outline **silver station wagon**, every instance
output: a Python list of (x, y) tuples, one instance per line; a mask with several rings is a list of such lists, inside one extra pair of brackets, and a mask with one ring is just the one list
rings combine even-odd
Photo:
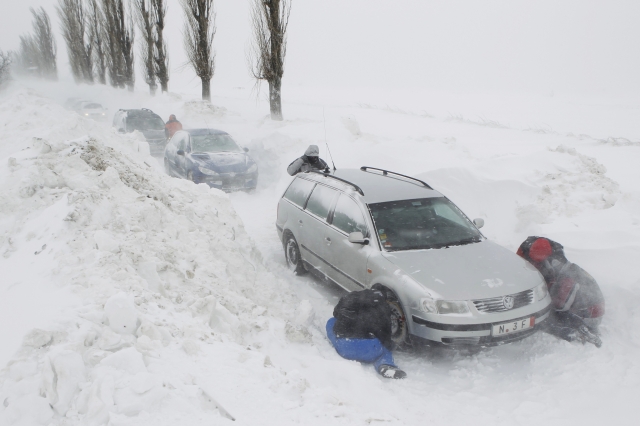
[(520, 340), (536, 332), (551, 310), (551, 301), (544, 279), (534, 267), (514, 253), (486, 239), (479, 230), (485, 222), (481, 219), (471, 220), (448, 199), (421, 180), (377, 168), (363, 167), (359, 169), (337, 170), (332, 173), (310, 172), (297, 174), (279, 201), (276, 228), (283, 244), (287, 265), (299, 275), (308, 271), (349, 291), (362, 290), (378, 283), (387, 289), (389, 303), (392, 309), (393, 339), (400, 344), (419, 340), (454, 346), (493, 346)]

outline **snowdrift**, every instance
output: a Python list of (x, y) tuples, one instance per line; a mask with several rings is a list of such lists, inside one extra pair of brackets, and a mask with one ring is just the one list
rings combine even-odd
[[(194, 415), (193, 424), (209, 424), (228, 414), (198, 380), (200, 373), (192, 365), (204, 346), (229, 345), (243, 351), (252, 346), (261, 347), (261, 340), (310, 340), (310, 334), (302, 324), (305, 315), (296, 322), (296, 307), (304, 306), (266, 268), (223, 192), (165, 176), (155, 168), (155, 159), (144, 155), (146, 142), (116, 135), (108, 127), (86, 121), (32, 94), (20, 92), (2, 103), (3, 126), (10, 141), (25, 148), (4, 158), (1, 168), (2, 236), (3, 308), (18, 305), (27, 317), (39, 317), (39, 328), (28, 329), (13, 316), (3, 314), (3, 323), (27, 334), (20, 347), (0, 376), (0, 424), (58, 424), (62, 418), (73, 424), (165, 424)], [(3, 358), (17, 348), (10, 339), (3, 341)], [(42, 134), (31, 140), (20, 140), (20, 133)], [(22, 293), (11, 289), (26, 286), (30, 289)], [(69, 140), (82, 132), (91, 135)]]

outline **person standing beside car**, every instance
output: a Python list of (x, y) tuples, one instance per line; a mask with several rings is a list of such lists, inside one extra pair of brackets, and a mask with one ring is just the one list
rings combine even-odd
[(391, 311), (386, 299), (385, 292), (380, 284), (375, 284), (372, 288), (350, 293), (342, 297), (334, 309), (333, 316), (326, 324), (327, 336), (338, 353), (342, 358), (373, 364), (379, 374), (386, 378), (403, 379), (407, 374), (396, 366), (392, 354), (394, 343), (391, 338), (392, 332)]
[(182, 130), (182, 124), (177, 120), (176, 116), (172, 114), (169, 118), (169, 121), (166, 122), (165, 127), (165, 134), (167, 139), (170, 139), (177, 131)]
[(326, 169), (328, 170), (328, 166), (326, 162), (319, 157), (319, 149), (317, 145), (310, 145), (305, 152), (305, 154), (292, 162), (287, 169), (288, 173), (293, 176), (299, 173), (314, 170), (322, 171)]
[(546, 331), (567, 341), (587, 341), (599, 347), (603, 344), (598, 336), (598, 329), (605, 311), (605, 303), (603, 295), (595, 279), (579, 266), (567, 260), (562, 245), (549, 239), (532, 236), (526, 239), (519, 247), (517, 254), (527, 260), (537, 268), (543, 276), (547, 284), (555, 309), (547, 323)]

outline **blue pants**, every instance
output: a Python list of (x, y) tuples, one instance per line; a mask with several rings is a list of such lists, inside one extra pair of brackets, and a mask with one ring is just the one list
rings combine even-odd
[(327, 335), (329, 339), (339, 355), (348, 360), (354, 360), (367, 363), (372, 363), (378, 372), (381, 365), (388, 365), (398, 368), (395, 364), (391, 351), (389, 350), (376, 338), (365, 339), (361, 338), (337, 338), (333, 330), (336, 320), (333, 316), (326, 324)]

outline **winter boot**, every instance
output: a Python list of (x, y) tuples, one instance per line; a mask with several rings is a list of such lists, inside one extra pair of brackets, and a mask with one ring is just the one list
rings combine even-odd
[(405, 372), (394, 366), (383, 364), (378, 369), (379, 374), (386, 378), (403, 379), (407, 376)]

